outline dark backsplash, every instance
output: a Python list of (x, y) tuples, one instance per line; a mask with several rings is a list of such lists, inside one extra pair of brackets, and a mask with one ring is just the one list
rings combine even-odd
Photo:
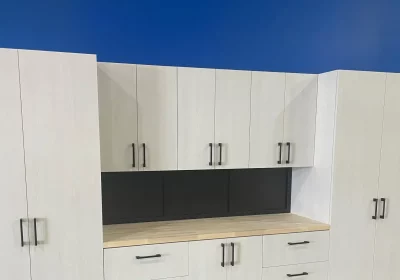
[(122, 172), (102, 173), (103, 224), (113, 224), (169, 220), (215, 217), (279, 213), (290, 213), (291, 179), (292, 170), (288, 168), (276, 168), (274, 169), (249, 169), (215, 170), (177, 171), (149, 172)]

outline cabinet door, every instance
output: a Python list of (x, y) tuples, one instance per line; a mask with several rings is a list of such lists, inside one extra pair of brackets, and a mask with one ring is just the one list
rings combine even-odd
[(108, 63), (98, 63), (97, 69), (98, 77), (99, 107), (100, 135), (101, 157), (101, 162), (102, 172), (129, 171), (134, 171), (138, 170), (137, 136), (137, 112), (136, 89), (136, 65)]
[(217, 240), (195, 241), (189, 243), (189, 280), (226, 280), (227, 275), (226, 272), (229, 265), (228, 260), (226, 240), (224, 239), (215, 239)]
[(178, 68), (178, 170), (203, 169), (214, 169), (214, 163), (213, 157), (214, 142), (215, 81), (215, 69), (185, 68)]
[[(284, 142), (285, 152), (283, 158), (283, 164), (289, 167), (302, 167), (313, 166), (314, 156), (314, 151), (317, 97), (317, 75), (288, 73), (286, 75), (285, 104), (284, 123)], [(290, 147), (286, 144), (290, 142)]]
[[(386, 204), (385, 215), (377, 221), (375, 244), (374, 271), (374, 279), (379, 280), (400, 279), (400, 242), (399, 238), (400, 234), (400, 226), (399, 222), (400, 212), (400, 189), (398, 184), (400, 177), (400, 133), (399, 129), (400, 111), (400, 74), (388, 73), (387, 75), (384, 115), (381, 157), (379, 181), (379, 197), (386, 199)], [(380, 215), (383, 215), (384, 202), (380, 200)]]
[[(28, 207), (28, 215), (31, 220), (36, 219), (37, 244), (30, 247), (32, 280), (73, 280), (103, 279), (102, 267), (103, 260), (102, 243), (102, 235), (100, 163), (97, 76), (96, 56), (90, 55), (29, 51), (19, 51), (19, 60), (26, 172)], [(34, 223), (32, 223), (30, 238), (32, 245), (35, 239)]]
[(18, 63), (18, 55), (17, 50), (0, 49), (0, 131), (2, 131), (0, 139), (0, 184), (1, 188), (0, 199), (0, 221), (1, 225), (0, 236), (0, 270), (2, 273), (2, 278), (10, 280), (26, 280), (30, 279), (30, 271), (29, 248), (27, 244), (22, 247), (21, 237), (20, 219), (24, 219), (22, 226), (24, 242), (28, 243), (29, 239), (28, 234), (26, 192), (22, 126), (20, 93)]
[(280, 156), (280, 149), (278, 144), (283, 141), (284, 104), (285, 82), (285, 73), (259, 72), (252, 72), (251, 95), (251, 112), (250, 135), (250, 153), (249, 168), (262, 168), (282, 166), (279, 162)]
[(256, 237), (232, 238), (227, 240), (228, 248), (228, 258), (229, 266), (227, 272), (227, 280), (240, 280), (244, 279), (249, 280), (261, 280), (262, 276), (262, 236), (254, 236)]
[(137, 89), (138, 111), (138, 128), (139, 158), (139, 170), (177, 170), (177, 67), (171, 67), (155, 66), (137, 65)]
[(334, 155), (331, 226), (330, 235), (330, 280), (350, 280), (359, 279), (368, 280), (372, 279), (375, 231), (374, 208), (373, 198), (377, 197), (381, 143), (384, 99), (386, 73), (340, 71), (338, 85), (335, 147)]
[(250, 100), (251, 78), (251, 72), (247, 71), (221, 70), (216, 70), (216, 93), (215, 126), (215, 140), (216, 144), (215, 151), (215, 156), (216, 168), (224, 168), (228, 169), (237, 168), (248, 168), (249, 160), (249, 137), (250, 115)]

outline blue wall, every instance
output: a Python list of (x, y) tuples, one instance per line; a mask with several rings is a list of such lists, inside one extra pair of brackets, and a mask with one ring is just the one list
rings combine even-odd
[(98, 1), (54, 0), (50, 1), (32, 0), (0, 0), (0, 47), (52, 50), (73, 52), (96, 53), (100, 61), (221, 68), (317, 73), (337, 69), (351, 69), (400, 72), (400, 0), (274, 0), (268, 1), (240, 0), (201, 0), (137, 0), (125, 1), (117, 0), (105, 2)]

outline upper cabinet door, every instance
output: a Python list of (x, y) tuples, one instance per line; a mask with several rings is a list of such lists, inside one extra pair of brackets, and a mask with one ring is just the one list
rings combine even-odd
[(138, 111), (138, 133), (139, 155), (139, 170), (177, 170), (177, 71), (177, 67), (171, 67), (157, 66), (137, 65), (137, 89)]
[[(0, 49), (0, 129), (1, 133), (0, 142), (0, 184), (1, 188), (0, 195), (0, 222), (1, 226), (0, 235), (0, 270), (2, 275), (2, 279), (17, 280), (30, 280), (29, 242), (27, 218), (27, 208), (24, 157), (20, 92), (19, 81), (18, 58), (17, 50)], [(23, 240), (21, 240), (21, 230), (23, 230)], [(19, 219), (23, 219), (22, 224)]]
[(136, 65), (108, 63), (98, 63), (97, 69), (98, 75), (99, 107), (100, 129), (101, 161), (101, 167), (103, 172), (129, 171), (134, 171), (138, 170), (137, 116), (136, 85)]
[(250, 116), (250, 101), (251, 79), (251, 72), (247, 71), (223, 70), (216, 70), (216, 86), (215, 131), (215, 156), (216, 168), (223, 168), (227, 169), (238, 168), (248, 168), (249, 160), (249, 138)]
[(178, 68), (178, 170), (195, 169), (214, 169), (214, 160), (213, 156), (214, 150), (214, 133), (215, 91), (215, 69), (186, 68)]
[(285, 102), (284, 125), (284, 147), (283, 164), (287, 167), (304, 167), (313, 166), (314, 162), (314, 147), (315, 137), (317, 90), (317, 75), (307, 74), (301, 74), (287, 73), (286, 76)]
[[(19, 50), (19, 59), (26, 172), (28, 207), (28, 215), (32, 222), (30, 237), (31, 272), (32, 280), (75, 280), (102, 279), (103, 275), (101, 184), (97, 78), (97, 64), (95, 55), (74, 54)], [(36, 232), (33, 221), (36, 217)]]
[(250, 153), (249, 168), (264, 168), (282, 166), (282, 160), (280, 160), (283, 156), (282, 151), (279, 145), (283, 140), (284, 109), (285, 83), (285, 73), (259, 72), (252, 72), (251, 95), (251, 112), (250, 135)]

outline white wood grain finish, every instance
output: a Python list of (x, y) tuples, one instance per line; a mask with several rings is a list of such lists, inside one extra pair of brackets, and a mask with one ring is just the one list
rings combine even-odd
[[(58, 53), (20, 50), (19, 57), (25, 153), (28, 205), (28, 214), (31, 219), (38, 218), (38, 246), (30, 247), (32, 280), (73, 280), (102, 279), (103, 275), (101, 197), (99, 132), (96, 57), (92, 55)], [(31, 230), (30, 238), (33, 243), (33, 234)]]
[(263, 280), (283, 280), (292, 279), (287, 276), (289, 274), (301, 274), (305, 272), (309, 274), (305, 276), (298, 276), (292, 278), (294, 279), (307, 280), (328, 280), (328, 262), (317, 262), (319, 263), (314, 263), (294, 265), (277, 267), (265, 268), (263, 271)]
[[(216, 239), (212, 240), (200, 241), (189, 242), (189, 280), (226, 280), (227, 275), (228, 259), (228, 255), (226, 243), (226, 239)], [(222, 244), (225, 244), (225, 257), (224, 268), (221, 264), (223, 260), (222, 252), (223, 252)]]
[[(137, 90), (138, 112), (138, 129), (139, 155), (139, 170), (177, 170), (177, 67), (137, 65)], [(143, 149), (142, 144), (146, 144), (146, 167), (143, 167)]]
[[(148, 280), (175, 277), (184, 276), (188, 275), (188, 242), (178, 243), (129, 247), (109, 249), (104, 250), (104, 276), (105, 280), (129, 280), (133, 279)], [(142, 259), (136, 259), (137, 256), (149, 256), (156, 255), (161, 254), (161, 257)]]
[(214, 161), (212, 157), (211, 162), (209, 166), (210, 158), (210, 149), (209, 144), (211, 142), (214, 155), (214, 127), (215, 95), (215, 69), (185, 68), (178, 68), (178, 170), (214, 169)]
[[(104, 63), (97, 63), (99, 102), (100, 137), (101, 151), (101, 162), (102, 172), (131, 171), (138, 171), (137, 118), (136, 77), (136, 65), (128, 64)], [(135, 144), (135, 159), (133, 157), (133, 148), (132, 144)], [(135, 160), (135, 167), (132, 166)]]
[(232, 262), (232, 248), (231, 243), (235, 244), (234, 245), (234, 266), (230, 265), (227, 270), (227, 279), (232, 280), (240, 280), (244, 279), (249, 280), (260, 280), (262, 277), (262, 261), (263, 257), (262, 246), (262, 236), (255, 236), (253, 237), (235, 238), (227, 239), (228, 249), (228, 262)]
[[(400, 175), (400, 146), (399, 148), (400, 138), (399, 124), (400, 116), (400, 74), (390, 73), (387, 74), (383, 130), (380, 168), (379, 185), (379, 198), (386, 198), (386, 211), (384, 219), (379, 219), (377, 223), (375, 243), (374, 270), (374, 279), (379, 280), (389, 280), (400, 279), (400, 239), (399, 241), (400, 231), (399, 219), (400, 215), (400, 189), (398, 184)], [(380, 215), (383, 215), (383, 202), (380, 202)]]
[[(284, 142), (290, 142), (291, 146), (290, 163), (288, 164), (284, 161), (286, 167), (304, 167), (313, 166), (314, 160), (314, 146), (317, 99), (317, 85), (318, 75), (306, 74), (286, 73), (285, 103), (284, 124)], [(288, 151), (287, 146), (284, 145), (286, 153), (284, 153), (283, 159), (286, 160)]]
[[(250, 117), (250, 101), (251, 79), (251, 72), (247, 71), (223, 70), (216, 70), (216, 86), (215, 131), (215, 144), (222, 143), (222, 165), (216, 164), (216, 168), (220, 169), (243, 168), (248, 168), (249, 158), (249, 139)], [(220, 162), (220, 151), (217, 145), (215, 151), (215, 162)]]
[(29, 242), (28, 232), (26, 191), (24, 157), (22, 123), (19, 80), (18, 59), (18, 55), (17, 50), (0, 49), (0, 130), (3, 134), (0, 138), (0, 184), (1, 188), (0, 201), (0, 221), (1, 225), (0, 236), (0, 270), (3, 278), (10, 280), (26, 280), (30, 279), (30, 269), (29, 246), (21, 247), (20, 230), (20, 225), (19, 221), (21, 218), (25, 219), (24, 228), (25, 242)]
[(284, 106), (285, 88), (285, 73), (261, 72), (252, 72), (251, 95), (251, 112), (250, 135), (250, 151), (249, 168), (259, 168), (278, 167), (283, 165), (278, 164), (279, 156), (279, 150), (278, 143), (283, 141)]
[[(287, 234), (263, 236), (263, 267), (279, 266), (322, 261), (327, 261), (329, 252), (329, 231), (319, 231), (315, 232), (310, 232)], [(308, 240), (309, 244), (289, 245), (288, 243), (304, 242)]]
[(382, 128), (386, 73), (343, 71), (339, 71), (336, 131), (333, 176), (332, 209), (330, 243), (330, 280), (337, 280), (372, 279), (375, 230), (375, 222), (372, 218), (374, 207), (373, 198), (377, 197)]

